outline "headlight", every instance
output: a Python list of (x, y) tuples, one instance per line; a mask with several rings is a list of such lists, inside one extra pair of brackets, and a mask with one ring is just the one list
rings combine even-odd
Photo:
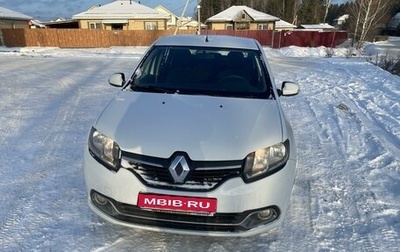
[(116, 171), (118, 170), (120, 162), (120, 149), (117, 143), (112, 140), (92, 127), (90, 133), (88, 142), (89, 146), (89, 151), (95, 158), (109, 169)]
[(285, 165), (288, 159), (289, 155), (289, 142), (288, 140), (283, 143), (279, 143), (270, 147), (260, 149), (248, 155), (245, 160), (244, 173), (244, 178), (245, 182), (250, 182), (261, 178), (272, 173), (277, 171)]

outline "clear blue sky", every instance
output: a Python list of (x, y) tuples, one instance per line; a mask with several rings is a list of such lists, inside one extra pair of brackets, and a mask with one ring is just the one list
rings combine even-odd
[[(59, 17), (64, 17), (69, 18), (76, 14), (84, 11), (95, 5), (104, 5), (112, 2), (115, 0), (0, 0), (0, 7), (6, 8), (35, 18), (43, 21), (47, 21)], [(136, 2), (140, 2), (144, 5), (153, 8), (159, 5), (162, 5), (174, 13), (180, 16), (185, 6), (186, 0), (133, 0)], [(189, 0), (190, 4), (186, 11), (186, 16), (192, 16), (197, 4), (197, 0)]]

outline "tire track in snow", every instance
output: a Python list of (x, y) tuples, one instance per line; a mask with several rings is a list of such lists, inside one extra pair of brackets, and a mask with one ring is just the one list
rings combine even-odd
[[(21, 181), (19, 184), (14, 184), (14, 190), (18, 190), (20, 198), (15, 200), (12, 205), (8, 210), (10, 214), (1, 214), (7, 218), (3, 219), (0, 231), (0, 235), (2, 238), (2, 244), (5, 245), (9, 244), (12, 245), (20, 243), (18, 240), (23, 240), (26, 236), (30, 236), (38, 226), (39, 222), (43, 225), (42, 221), (47, 220), (44, 218), (40, 218), (40, 213), (35, 212), (41, 208), (37, 205), (38, 197), (34, 193), (41, 190), (37, 189), (43, 184), (48, 176), (48, 162), (54, 154), (54, 148), (45, 148), (57, 141), (56, 137), (48, 137), (57, 134), (57, 131), (61, 131), (60, 125), (56, 125), (60, 117), (68, 116), (70, 105), (74, 108), (74, 103), (67, 100), (69, 97), (58, 102), (62, 105), (65, 105), (65, 107), (60, 106), (61, 110), (59, 110), (55, 120), (50, 122), (51, 126), (46, 128), (45, 134), (41, 134), (43, 140), (35, 148), (34, 153), (31, 154), (31, 158), (26, 165), (26, 174), (15, 173), (11, 174), (16, 180)], [(35, 119), (37, 125), (48, 124), (47, 120), (51, 119), (52, 115), (42, 115)], [(31, 130), (27, 129), (21, 134), (31, 134)], [(24, 246), (24, 250), (33, 249)], [(29, 216), (33, 211), (36, 216)], [(36, 156), (36, 153), (40, 153), (40, 156)], [(37, 179), (32, 179), (32, 177), (37, 177)], [(8, 179), (12, 181), (13, 179)]]
[[(295, 184), (292, 195), (289, 210), (283, 228), (283, 233), (287, 236), (284, 242), (278, 242), (276, 249), (284, 251), (316, 251), (325, 249), (324, 245), (318, 242), (319, 238), (318, 233), (321, 223), (317, 220), (321, 213), (318, 204), (318, 177), (323, 175), (325, 171), (321, 169), (328, 165), (333, 157), (327, 156), (324, 152), (324, 148), (331, 148), (335, 146), (334, 139), (330, 134), (332, 130), (330, 125), (323, 120), (328, 119), (326, 110), (334, 110), (323, 103), (315, 93), (323, 93), (324, 89), (329, 90), (326, 86), (314, 82), (319, 82), (320, 74), (305, 68), (299, 68), (299, 62), (303, 61), (302, 59), (292, 58), (289, 59), (285, 58), (279, 61), (278, 66), (282, 67), (280, 71), (276, 71), (277, 79), (286, 80), (293, 80), (300, 84), (301, 92), (299, 96), (288, 99), (282, 97), (283, 106), (286, 113), (292, 124), (297, 144), (298, 152), (298, 166)], [(302, 241), (299, 248), (297, 241)], [(291, 76), (286, 76), (289, 72)], [(330, 119), (333, 123), (335, 125), (334, 121)]]
[[(327, 132), (332, 132), (329, 137), (334, 143), (330, 148), (337, 146), (344, 146), (337, 153), (338, 160), (332, 160), (330, 174), (326, 177), (333, 178), (333, 182), (328, 180), (318, 182), (323, 186), (315, 184), (315, 188), (324, 191), (313, 196), (317, 198), (321, 195), (329, 195), (328, 188), (332, 188), (332, 194), (330, 198), (317, 200), (319, 211), (316, 226), (322, 227), (318, 233), (326, 242), (324, 249), (334, 248), (345, 250), (351, 248), (356, 251), (373, 251), (382, 249), (381, 240), (369, 232), (374, 233), (378, 228), (387, 234), (387, 250), (397, 245), (391, 242), (396, 241), (396, 231), (381, 218), (377, 220), (373, 213), (388, 210), (385, 205), (378, 202), (374, 193), (369, 186), (369, 178), (365, 175), (366, 169), (364, 165), (366, 159), (375, 156), (377, 151), (382, 155), (386, 155), (382, 146), (387, 146), (387, 142), (376, 143), (382, 134), (380, 129), (369, 122), (368, 118), (363, 117), (359, 118), (361, 111), (348, 104), (357, 99), (347, 97), (339, 85), (331, 89), (323, 90), (323, 96), (329, 101), (339, 101), (350, 106), (343, 110), (329, 111), (324, 113), (333, 113), (332, 117), (337, 119), (328, 120), (320, 114)], [(331, 228), (326, 220), (339, 222), (339, 226), (332, 231), (323, 231)], [(351, 245), (344, 241), (344, 235), (351, 233), (354, 237), (349, 237)], [(349, 171), (351, 175), (351, 181), (346, 175)], [(388, 155), (392, 160), (394, 155)], [(321, 220), (324, 224), (318, 225)], [(332, 133), (339, 133), (337, 136)], [(354, 193), (349, 190), (356, 190)], [(314, 109), (321, 109), (316, 107)]]
[[(35, 156), (40, 150), (36, 150), (30, 153), (25, 150), (20, 150), (23, 144), (29, 149), (37, 143), (19, 143), (19, 146), (11, 146), (11, 151), (2, 150), (1, 155), (7, 155), (7, 153), (12, 153), (9, 162), (4, 163), (4, 169), (2, 169), (2, 180), (0, 186), (10, 188), (7, 190), (2, 190), (10, 193), (2, 196), (2, 205), (0, 225), (0, 238), (3, 245), (7, 245), (7, 240), (12, 241), (9, 243), (20, 243), (15, 241), (21, 240), (24, 233), (24, 229), (26, 217), (34, 204), (33, 199), (35, 184), (39, 184), (45, 177), (43, 170), (38, 169), (31, 170), (31, 163), (35, 161)], [(17, 101), (17, 104), (10, 103), (6, 100), (2, 101), (2, 105), (5, 101), (6, 106), (1, 106), (1, 114), (6, 116), (21, 118), (23, 120), (31, 117), (24, 102), (30, 99), (35, 90), (30, 93), (26, 89), (34, 89), (31, 79), (30, 81), (31, 86), (25, 87), (24, 83), (12, 83), (12, 87), (5, 87), (10, 91), (18, 95), (19, 99), (15, 99), (14, 95), (7, 96), (12, 101)], [(6, 120), (6, 130), (1, 134), (4, 139), (15, 138), (19, 135), (30, 134), (30, 129), (23, 128), (22, 125), (8, 125)], [(10, 65), (2, 69), (12, 73), (13, 66), (17, 68), (21, 65)], [(18, 232), (11, 232), (15, 227), (19, 227)], [(48, 68), (51, 65), (43, 65)], [(12, 117), (10, 121), (15, 121)], [(8, 160), (6, 157), (2, 159)], [(18, 195), (18, 197), (13, 196)]]
[[(356, 111), (358, 119), (362, 121), (364, 125), (365, 125), (378, 141), (379, 141), (391, 152), (392, 156), (396, 156), (396, 155), (400, 149), (400, 127), (399, 122), (400, 118), (396, 118), (392, 116), (382, 109), (376, 104), (371, 101), (363, 102), (352, 94), (350, 94), (351, 100), (343, 95), (340, 95), (343, 100), (345, 100), (346, 104), (352, 111)], [(372, 111), (382, 117), (385, 117), (385, 124), (380, 120), (376, 116), (369, 111)], [(386, 127), (390, 123), (390, 128)], [(342, 94), (340, 91), (338, 94)]]
[[(385, 233), (385, 242), (384, 247), (389, 250), (397, 245), (398, 232), (392, 226), (393, 223), (388, 223), (384, 218), (376, 217), (381, 213), (398, 209), (399, 205), (392, 208), (376, 195), (370, 185), (371, 178), (369, 177), (370, 169), (383, 169), (391, 167), (398, 167), (399, 163), (393, 150), (396, 148), (384, 140), (387, 136), (387, 132), (381, 128), (381, 123), (372, 123), (365, 114), (365, 111), (360, 108), (355, 101), (359, 101), (358, 99), (348, 98), (343, 91), (336, 88), (335, 93), (338, 98), (348, 105), (348, 110), (338, 115), (343, 130), (347, 135), (348, 140), (346, 144), (348, 150), (346, 154), (348, 167), (354, 170), (351, 181), (347, 181), (346, 188), (357, 188), (357, 191), (351, 194), (347, 192), (342, 194), (343, 198), (347, 199), (349, 211), (349, 219), (353, 221), (352, 232), (354, 234), (355, 250), (360, 248), (364, 251), (374, 251), (383, 249), (376, 232), (381, 233)], [(380, 159), (380, 162), (375, 162), (374, 159)]]
[[(289, 219), (298, 220), (304, 225), (303, 232), (315, 234), (311, 237), (306, 235), (303, 240), (301, 251), (317, 250), (362, 251), (370, 251), (383, 250), (378, 230), (385, 232), (386, 250), (397, 247), (398, 236), (399, 230), (394, 228), (392, 223), (388, 222), (384, 219), (400, 214), (395, 210), (399, 207), (380, 202), (370, 186), (371, 180), (366, 165), (383, 156), (384, 161), (379, 168), (394, 167), (399, 164), (394, 158), (395, 154), (387, 154), (381, 146), (386, 146), (386, 142), (377, 142), (375, 136), (381, 136), (380, 129), (375, 126), (373, 122), (363, 125), (364, 121), (370, 122), (366, 116), (359, 118), (360, 110), (351, 106), (351, 102), (359, 99), (350, 95), (347, 89), (351, 81), (360, 77), (344, 68), (338, 71), (334, 64), (332, 69), (320, 69), (317, 59), (314, 68), (297, 70), (289, 63), (289, 70), (282, 75), (288, 72), (296, 78), (301, 87), (300, 96), (289, 100), (283, 99), (283, 105), (294, 128), (299, 151), (299, 164), (295, 186), (289, 211)], [(285, 59), (280, 64), (285, 65), (287, 61), (302, 61), (302, 59)], [(380, 213), (391, 213), (382, 218), (376, 216)], [(311, 214), (309, 222), (305, 216), (308, 210)], [(332, 85), (332, 79), (336, 80), (336, 85)], [(363, 67), (370, 67), (366, 64), (359, 64)], [(343, 109), (338, 108), (340, 104), (344, 105)], [(285, 75), (279, 79), (288, 79)], [(307, 249), (307, 244), (311, 244)], [(318, 161), (313, 163), (309, 161)]]
[[(65, 202), (58, 200), (51, 202), (42, 201), (41, 195), (35, 193), (49, 194), (53, 191), (52, 186), (57, 187), (54, 181), (59, 169), (70, 169), (68, 162), (61, 166), (57, 159), (65, 160), (65, 157), (60, 157), (63, 147), (71, 140), (75, 141), (78, 139), (65, 139), (65, 131), (70, 132), (76, 130), (74, 124), (76, 117), (78, 105), (82, 96), (80, 86), (84, 81), (77, 81), (70, 78), (67, 70), (65, 76), (58, 80), (52, 77), (51, 68), (45, 63), (37, 76), (36, 82), (46, 82), (41, 86), (47, 85), (52, 96), (48, 99), (47, 108), (40, 110), (47, 112), (31, 118), (31, 125), (42, 125), (44, 128), (26, 129), (20, 128), (18, 138), (29, 139), (29, 135), (34, 134), (38, 136), (36, 143), (21, 143), (28, 155), (23, 161), (23, 168), (6, 174), (11, 185), (5, 184), (0, 186), (12, 186), (13, 193), (6, 197), (9, 202), (3, 206), (0, 223), (0, 238), (3, 249), (11, 251), (15, 249), (15, 246), (22, 243), (25, 247), (18, 246), (17, 249), (28, 250), (32, 249), (27, 242), (21, 242), (27, 239), (34, 241), (40, 240), (38, 236), (44, 232), (37, 228), (53, 224), (54, 219), (48, 217), (55, 214), (48, 209), (57, 209), (55, 203), (60, 208)], [(36, 96), (35, 90), (25, 97), (26, 101)], [(78, 78), (86, 78), (87, 82), (90, 78), (83, 75)], [(13, 195), (20, 195), (14, 200)], [(76, 67), (72, 63), (72, 70)], [(85, 194), (81, 197), (85, 199)], [(47, 207), (48, 203), (52, 206)], [(69, 192), (60, 192), (64, 194)]]
[[(349, 188), (358, 186), (353, 179), (351, 181), (347, 179), (346, 173), (348, 168), (347, 155), (347, 151), (351, 143), (348, 132), (349, 129), (358, 129), (358, 125), (352, 125), (346, 124), (344, 129), (340, 118), (338, 118), (333, 104), (323, 104), (322, 101), (316, 101), (312, 100), (309, 104), (309, 109), (310, 114), (314, 115), (315, 122), (310, 131), (316, 135), (317, 139), (312, 141), (315, 146), (311, 148), (311, 155), (328, 149), (329, 156), (322, 159), (317, 163), (313, 164), (307, 163), (320, 172), (312, 172), (309, 178), (311, 199), (311, 217), (314, 229), (313, 232), (319, 241), (318, 248), (321, 250), (328, 250), (334, 248), (338, 249), (351, 247), (346, 240), (345, 236), (350, 233), (349, 228), (354, 221), (358, 221), (360, 217), (357, 208), (352, 207), (354, 200), (353, 195), (348, 193)], [(373, 247), (370, 239), (363, 239), (363, 245), (367, 250)], [(328, 88), (321, 97), (326, 98), (333, 95)], [(332, 226), (336, 222), (339, 226)], [(321, 152), (320, 156), (325, 156)]]

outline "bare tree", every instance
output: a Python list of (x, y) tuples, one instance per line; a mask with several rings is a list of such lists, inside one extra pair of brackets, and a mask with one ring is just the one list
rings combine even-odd
[(258, 9), (264, 12), (278, 17), (286, 21), (288, 21), (294, 23), (297, 18), (301, 4), (302, 0), (256, 0), (256, 5)]
[(324, 19), (324, 23), (326, 23), (326, 21), (329, 9), (332, 3), (332, 0), (324, 0), (325, 10)]
[(293, 0), (292, 2), (292, 6), (293, 10), (292, 15), (291, 23), (297, 25), (298, 23), (298, 17), (301, 5), (301, 0)]
[(351, 9), (354, 30), (353, 37), (353, 43), (355, 43), (356, 48), (360, 49), (368, 37), (371, 33), (379, 24), (387, 14), (393, 5), (394, 1), (390, 0), (353, 0), (353, 4), (351, 5)]

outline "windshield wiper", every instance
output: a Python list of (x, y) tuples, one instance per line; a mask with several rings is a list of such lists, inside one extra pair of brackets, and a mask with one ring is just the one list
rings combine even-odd
[(146, 86), (138, 85), (132, 85), (131, 88), (132, 90), (137, 91), (151, 92), (160, 93), (180, 93), (175, 89), (173, 89), (161, 87), (150, 85), (144, 85)]

